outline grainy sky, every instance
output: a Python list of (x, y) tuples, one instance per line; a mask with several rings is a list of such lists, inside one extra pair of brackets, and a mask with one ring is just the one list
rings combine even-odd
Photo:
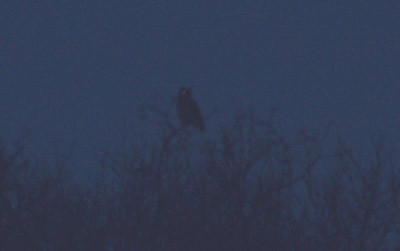
[(27, 128), (32, 132), (31, 143), (34, 150), (39, 156), (48, 156), (55, 142), (68, 145), (75, 141), (74, 165), (78, 168), (92, 162), (94, 148), (116, 143), (118, 134), (117, 126), (125, 120), (133, 135), (145, 126), (138, 118), (138, 106), (144, 102), (166, 107), (181, 85), (192, 86), (194, 96), (205, 114), (210, 114), (215, 106), (219, 107), (217, 113), (206, 121), (206, 137), (213, 137), (220, 123), (228, 124), (233, 111), (232, 104), (242, 105), (253, 104), (259, 114), (267, 114), (270, 107), (278, 107), (277, 119), (282, 130), (312, 129), (330, 121), (335, 121), (335, 133), (362, 144), (371, 134), (382, 133), (395, 140), (400, 139), (400, 1), (156, 1), (5, 1), (0, 4), (0, 135), (7, 141), (13, 140)]

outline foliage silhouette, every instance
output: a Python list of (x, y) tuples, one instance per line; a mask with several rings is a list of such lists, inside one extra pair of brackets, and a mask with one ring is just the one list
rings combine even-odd
[(335, 151), (330, 152), (325, 149), (328, 128), (320, 135), (312, 135), (303, 131), (291, 139), (283, 136), (274, 126), (272, 122), (258, 119), (250, 112), (238, 113), (231, 127), (223, 127), (217, 139), (200, 141), (192, 132), (174, 128), (167, 113), (160, 112), (163, 123), (156, 123), (158, 134), (142, 141), (137, 138), (122, 137), (120, 144), (103, 152), (99, 159), (99, 172), (90, 189), (85, 189), (74, 183), (66, 173), (65, 161), (55, 161), (47, 166), (30, 158), (20, 142), (12, 149), (0, 147), (0, 250), (396, 250), (400, 249), (399, 208), (400, 175), (395, 156), (396, 152), (383, 138), (372, 138), (370, 151), (364, 157), (343, 141), (337, 141)]

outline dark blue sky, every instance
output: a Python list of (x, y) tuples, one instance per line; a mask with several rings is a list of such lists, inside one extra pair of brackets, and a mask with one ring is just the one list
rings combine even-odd
[(0, 135), (7, 140), (15, 139), (26, 127), (32, 131), (32, 143), (37, 153), (43, 156), (52, 148), (55, 141), (68, 145), (76, 141), (75, 163), (91, 162), (94, 148), (116, 142), (117, 126), (125, 118), (132, 133), (139, 132), (144, 125), (138, 118), (138, 106), (144, 102), (166, 107), (181, 85), (192, 86), (195, 98), (206, 115), (217, 105), (218, 113), (206, 122), (207, 137), (213, 137), (213, 131), (233, 114), (232, 102), (242, 105), (253, 104), (260, 114), (266, 114), (270, 106), (278, 107), (277, 119), (283, 130), (307, 128), (311, 130), (328, 121), (335, 121), (335, 132), (360, 144), (371, 134), (382, 132), (395, 140), (400, 139), (400, 3), (393, 1), (247, 1), (145, 1), (15, 1), (2, 1), (0, 15), (1, 34), (0, 43)]

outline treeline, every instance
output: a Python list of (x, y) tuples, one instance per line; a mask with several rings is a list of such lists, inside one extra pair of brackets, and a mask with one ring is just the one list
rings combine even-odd
[(318, 136), (302, 131), (295, 138), (289, 139), (277, 131), (272, 122), (262, 121), (249, 114), (242, 113), (237, 115), (229, 128), (223, 127), (214, 139), (207, 139), (192, 129), (183, 130), (168, 123), (156, 123), (156, 134), (144, 139), (125, 137), (119, 146), (104, 152), (99, 159), (98, 173), (91, 181), (93, 185), (85, 189), (72, 181), (62, 160), (46, 166), (28, 155), (22, 142), (9, 147), (3, 145), (0, 149), (0, 250), (308, 250), (400, 250), (400, 194), (400, 175), (394, 149), (382, 138), (372, 138), (369, 150), (361, 153), (345, 143), (338, 140), (333, 147), (327, 140), (329, 126)]

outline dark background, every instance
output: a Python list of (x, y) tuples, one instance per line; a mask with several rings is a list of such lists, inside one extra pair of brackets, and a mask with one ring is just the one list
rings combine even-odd
[[(252, 104), (259, 115), (267, 116), (271, 107), (277, 107), (276, 119), (281, 130), (291, 132), (302, 129), (313, 130), (334, 120), (333, 135), (341, 135), (362, 148), (371, 134), (384, 133), (393, 143), (399, 139), (400, 43), (400, 4), (395, 2), (359, 1), (334, 2), (304, 1), (147, 1), (114, 2), (85, 1), (2, 1), (0, 15), (0, 135), (10, 143), (27, 129), (31, 132), (30, 147), (39, 157), (49, 157), (56, 143), (66, 146), (74, 145), (75, 153), (70, 163), (78, 171), (96, 164), (94, 154), (99, 147), (115, 143), (120, 134), (118, 127), (125, 123), (132, 134), (139, 133), (148, 126), (139, 117), (139, 105), (154, 104), (160, 107), (167, 107), (181, 85), (192, 86), (194, 95), (205, 115), (214, 114), (206, 120), (206, 137), (214, 137), (221, 123), (229, 124), (234, 111), (233, 104), (242, 107)], [(213, 114), (215, 105), (219, 109)]]

